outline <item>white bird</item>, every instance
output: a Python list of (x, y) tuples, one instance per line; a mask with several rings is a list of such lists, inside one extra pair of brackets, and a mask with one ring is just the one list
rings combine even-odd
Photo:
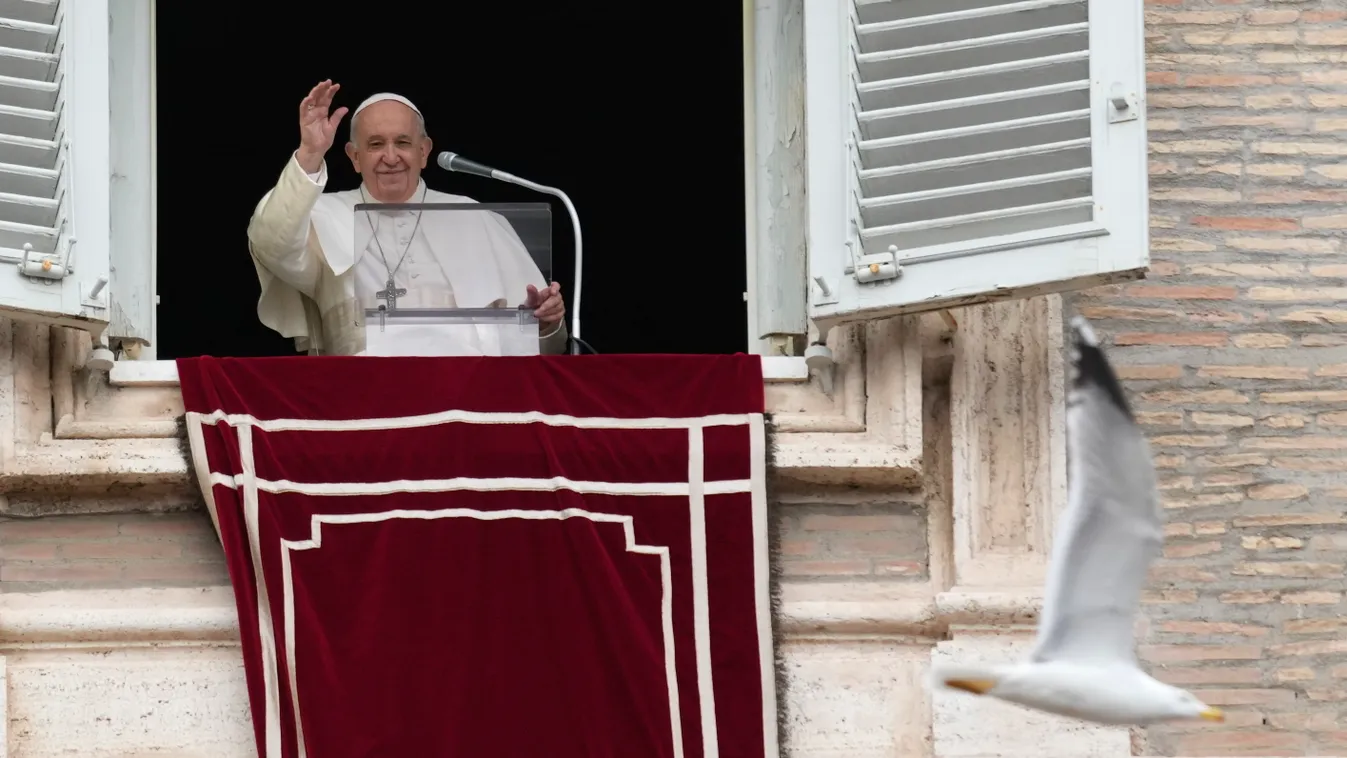
[(1068, 394), (1069, 500), (1053, 546), (1035, 647), (1029, 658), (1019, 664), (935, 667), (935, 685), (991, 697), (1051, 713), (1107, 725), (1147, 725), (1163, 721), (1187, 719), (1224, 720), (1224, 714), (1188, 692), (1156, 680), (1138, 668), (1135, 651), (1134, 622), (1150, 565), (1162, 550), (1163, 532), (1156, 477), (1148, 444), (1137, 426), (1121, 387), (1089, 324), (1081, 317), (1072, 318), (1074, 378)]

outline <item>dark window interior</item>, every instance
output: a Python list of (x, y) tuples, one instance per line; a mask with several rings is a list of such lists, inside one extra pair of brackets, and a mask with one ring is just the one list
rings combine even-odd
[[(745, 350), (742, 15), (739, 3), (675, 4), (642, 14), (638, 5), (616, 14), (608, 4), (525, 3), (358, 4), (346, 9), (310, 3), (275, 3), (262, 12), (248, 4), (158, 3), (158, 358), (202, 355), (231, 356), (294, 355), (293, 344), (260, 324), (256, 319), (257, 279), (246, 246), (247, 219), (298, 144), (297, 105), (315, 83), (328, 77), (342, 84), (337, 104), (353, 107), (374, 91), (397, 91), (423, 110), (435, 151), (448, 150), (568, 192), (580, 213), (585, 245), (583, 336), (600, 353), (727, 353)], [(515, 186), (437, 169), (432, 163), (423, 174), (432, 188), (490, 202), (553, 202), (554, 276), (570, 303), (574, 246), (569, 222), (561, 202)], [(344, 124), (328, 160), (330, 190), (354, 189), (359, 179), (340, 149), (347, 136)]]

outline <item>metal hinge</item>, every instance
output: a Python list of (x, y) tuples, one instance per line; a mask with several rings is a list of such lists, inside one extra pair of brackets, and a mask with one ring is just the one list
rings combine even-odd
[(109, 281), (107, 276), (100, 275), (92, 285), (87, 290), (82, 286), (81, 289), (84, 293), (81, 299), (82, 305), (93, 308), (102, 309), (108, 309), (108, 304), (107, 300), (108, 294), (104, 291)]
[(829, 280), (821, 276), (815, 276), (813, 280), (816, 286), (816, 290), (811, 301), (813, 305), (817, 305), (834, 304), (838, 302), (837, 287), (837, 283)]
[(1135, 120), (1139, 118), (1137, 93), (1128, 91), (1119, 82), (1112, 85), (1109, 96), (1109, 123), (1120, 123)]

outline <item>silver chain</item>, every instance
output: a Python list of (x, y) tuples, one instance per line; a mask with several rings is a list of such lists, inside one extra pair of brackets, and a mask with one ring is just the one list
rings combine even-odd
[[(367, 222), (371, 228), (374, 240), (389, 277), (389, 282), (393, 282), (396, 274), (405, 261), (410, 251), (410, 246), (414, 243), (415, 235), (418, 230), (424, 210), (418, 212), (416, 223), (403, 254), (396, 267), (390, 268), (384, 251), (378, 237), (378, 230), (373, 221), (366, 214)], [(420, 204), (424, 204), (424, 200), (428, 191), (428, 185), (423, 190)], [(362, 198), (368, 200), (362, 183), (360, 189)]]

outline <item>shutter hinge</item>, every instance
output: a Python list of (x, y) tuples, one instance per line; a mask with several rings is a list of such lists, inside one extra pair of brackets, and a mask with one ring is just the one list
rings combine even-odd
[(1122, 84), (1115, 82), (1112, 86), (1109, 96), (1109, 114), (1108, 119), (1110, 123), (1120, 123), (1138, 119), (1138, 107), (1137, 94), (1126, 90)]
[(837, 283), (829, 280), (822, 276), (814, 276), (813, 280), (816, 286), (814, 297), (812, 299), (812, 304), (817, 305), (834, 304), (838, 302)]
[(104, 291), (109, 281), (107, 276), (100, 275), (90, 288), (84, 292), (80, 302), (86, 307), (101, 309), (108, 309), (107, 293)]

